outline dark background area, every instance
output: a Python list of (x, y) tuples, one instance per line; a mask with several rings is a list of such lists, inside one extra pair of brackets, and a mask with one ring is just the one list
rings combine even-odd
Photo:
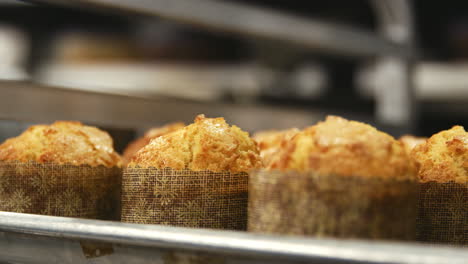
[[(347, 112), (372, 115), (375, 106), (373, 100), (360, 97), (356, 91), (353, 80), (357, 68), (363, 61), (355, 59), (300, 50), (293, 52), (289, 59), (278, 59), (273, 54), (265, 53), (262, 49), (262, 45), (250, 39), (234, 37), (228, 34), (207, 32), (188, 27), (156, 20), (167, 25), (177, 31), (170, 38), (162, 42), (157, 41), (151, 45), (161, 45), (163, 52), (157, 52), (146, 58), (147, 60), (202, 61), (238, 61), (255, 60), (270, 66), (280, 71), (286, 72), (294, 70), (297, 66), (312, 60), (320, 63), (331, 77), (325, 94), (313, 99), (288, 96), (288, 87), (281, 87), (286, 91), (280, 96), (273, 96), (267, 92), (255, 99), (270, 104), (318, 108), (331, 114)], [(32, 73), (41, 66), (42, 62), (50, 56), (48, 48), (58, 33), (73, 29), (79, 29), (96, 33), (103, 32), (126, 36), (130, 39), (138, 39), (136, 29), (146, 17), (80, 10), (43, 5), (34, 6), (18, 5), (5, 5), (0, 7), (0, 22), (15, 25), (27, 33), (32, 44), (27, 69)], [(468, 1), (419, 1), (412, 1), (415, 20), (416, 43), (420, 54), (420, 59), (425, 61), (456, 62), (465, 61), (468, 57)], [(347, 1), (330, 0), (323, 1), (235, 0), (242, 3), (288, 12), (299, 16), (316, 18), (362, 28), (368, 30), (375, 30), (376, 20), (372, 9), (368, 2), (359, 0)], [(416, 134), (427, 136), (456, 124), (468, 124), (468, 113), (459, 109), (465, 109), (465, 102), (420, 102), (420, 114)], [(227, 101), (234, 100), (228, 93), (223, 99)]]

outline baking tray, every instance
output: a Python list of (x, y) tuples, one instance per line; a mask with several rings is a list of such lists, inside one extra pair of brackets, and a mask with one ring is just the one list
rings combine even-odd
[(183, 228), (154, 225), (129, 224), (125, 223), (16, 213), (0, 212), (0, 263), (191, 263), (179, 256), (194, 254), (217, 260), (217, 262), (207, 261), (203, 263), (250, 263), (372, 263), (468, 263), (468, 248), (417, 244), (373, 241), (320, 239), (252, 234), (245, 232), (238, 232)]

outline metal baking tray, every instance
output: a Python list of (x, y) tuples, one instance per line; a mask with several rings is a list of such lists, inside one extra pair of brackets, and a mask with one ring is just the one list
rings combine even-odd
[(131, 224), (115, 222), (3, 212), (0, 212), (0, 263), (169, 263), (231, 263), (235, 264), (276, 263), (422, 263), (468, 263), (468, 248), (418, 244), (374, 241), (321, 239), (253, 234), (245, 232), (237, 232), (149, 225)]

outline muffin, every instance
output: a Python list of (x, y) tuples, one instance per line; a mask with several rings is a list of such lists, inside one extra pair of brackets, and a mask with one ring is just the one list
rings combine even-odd
[(455, 126), (448, 130), (442, 131), (430, 137), (426, 142), (415, 147), (411, 154), (417, 165), (418, 169), (418, 175), (420, 182), (420, 196), (418, 222), (418, 239), (421, 241), (435, 243), (444, 243), (468, 245), (468, 227), (466, 223), (468, 216), (468, 211), (466, 206), (468, 201), (468, 133), (460, 126)]
[(48, 162), (60, 164), (82, 165), (99, 166), (100, 165), (108, 167), (121, 166), (121, 160), (118, 154), (114, 151), (112, 138), (105, 132), (90, 126), (85, 126), (79, 122), (63, 121), (58, 121), (50, 125), (38, 125), (30, 127), (24, 132), (20, 136), (6, 140), (0, 147), (0, 160), (5, 161), (19, 161), (23, 162), (34, 161), (41, 163), (46, 163)]
[(252, 138), (257, 142), (260, 153), (260, 156), (264, 165), (264, 166), (268, 166), (277, 159), (279, 155), (278, 155), (283, 145), (287, 144), (288, 141), (300, 131), (296, 127), (291, 129), (285, 130), (280, 131), (276, 130), (263, 131), (255, 133)]
[(407, 153), (411, 153), (412, 150), (417, 146), (426, 142), (427, 138), (423, 137), (418, 137), (410, 135), (405, 135), (401, 137), (400, 136), (399, 140), (403, 145), (404, 146)]
[(0, 196), (2, 201), (0, 210), (29, 213), (76, 217), (110, 219), (118, 216), (118, 200), (120, 186), (121, 158), (113, 149), (113, 140), (107, 133), (94, 127), (86, 126), (78, 122), (59, 121), (49, 125), (37, 125), (29, 128), (19, 136), (5, 141), (0, 147)]
[(180, 122), (174, 122), (176, 123), (171, 123), (161, 127), (156, 127), (151, 129), (147, 131), (143, 137), (137, 139), (129, 144), (124, 151), (122, 156), (125, 164), (128, 164), (135, 153), (145, 146), (153, 139), (166, 134), (177, 130), (184, 127), (184, 123)]
[(129, 222), (159, 224), (193, 227), (232, 229), (241, 230), (246, 228), (246, 219), (248, 171), (262, 166), (258, 150), (255, 143), (246, 132), (235, 126), (228, 125), (223, 118), (208, 118), (198, 115), (194, 123), (176, 131), (156, 138), (138, 152), (132, 159), (125, 170), (123, 180), (122, 221)]
[(418, 166), (418, 175), (421, 182), (427, 182), (431, 181), (440, 182), (447, 182), (452, 181), (460, 183), (466, 183), (468, 180), (468, 134), (462, 126), (454, 126), (453, 128), (438, 133), (429, 138), (425, 144), (421, 144), (414, 148), (412, 155)]
[(389, 135), (380, 131), (369, 125), (354, 121), (349, 121), (341, 117), (329, 116), (326, 120), (308, 128), (294, 136), (284, 149), (279, 160), (271, 165), (271, 169), (286, 170), (292, 170), (302, 172), (312, 171), (324, 175), (334, 174), (344, 176), (377, 177), (415, 179), (415, 169), (409, 161), (409, 157), (402, 144)]
[(401, 142), (369, 125), (330, 115), (326, 120), (297, 133), (281, 149), (278, 159), (268, 166), (267, 170), (260, 170), (250, 175), (249, 186), (249, 215), (248, 230), (254, 232), (350, 238), (385, 239), (413, 239), (415, 232), (417, 190), (415, 166), (410, 160)]

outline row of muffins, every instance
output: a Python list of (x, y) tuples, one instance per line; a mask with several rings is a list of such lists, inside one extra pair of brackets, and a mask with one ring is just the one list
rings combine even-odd
[[(49, 126), (43, 125), (32, 126), (19, 136), (5, 141), (0, 147), (0, 161), (31, 161), (78, 165), (86, 164), (93, 166), (120, 167), (124, 164), (159, 167), (203, 169), (218, 171), (223, 169), (248, 171), (253, 168), (265, 167), (271, 169), (314, 170), (325, 174), (331, 172), (347, 175), (411, 177), (414, 173), (409, 160), (413, 160), (418, 168), (419, 179), (423, 182), (433, 181), (440, 182), (454, 181), (459, 182), (466, 182), (468, 178), (468, 134), (461, 125), (436, 134), (429, 139), (405, 136), (396, 141), (389, 135), (379, 131), (369, 125), (333, 116), (328, 117), (325, 121), (301, 130), (295, 128), (283, 131), (265, 131), (254, 134), (253, 139), (258, 143), (258, 151), (247, 134), (235, 126), (230, 127), (222, 118), (207, 118), (200, 116), (195, 119), (195, 123), (186, 127), (180, 122), (149, 130), (143, 137), (129, 144), (123, 154), (123, 161), (113, 147), (112, 138), (105, 132), (93, 127), (76, 122), (59, 121)], [(245, 147), (248, 163), (244, 167), (231, 165), (244, 161), (236, 156), (243, 152)], [(195, 149), (192, 155), (196, 158), (189, 163), (183, 160), (190, 148)], [(226, 149), (217, 151), (221, 146)], [(205, 164), (198, 164), (203, 160)], [(156, 141), (149, 144), (152, 139)]]
[(299, 171), (305, 171), (310, 170), (325, 174), (356, 175), (367, 177), (377, 176), (413, 178), (415, 174), (420, 182), (451, 182), (466, 183), (468, 179), (468, 134), (462, 126), (455, 126), (448, 130), (442, 131), (429, 138), (418, 137), (406, 135), (396, 140), (391, 136), (366, 124), (330, 115), (326, 120), (301, 130), (296, 128), (280, 131), (265, 131), (254, 134), (253, 138), (258, 142), (260, 154), (267, 169), (291, 169)]
[[(377, 178), (416, 182), (418, 175), (421, 182), (429, 181), (467, 183), (467, 134), (462, 127), (457, 126), (449, 130), (438, 133), (427, 140), (406, 137), (398, 140), (365, 124), (331, 116), (324, 121), (302, 130), (295, 129), (257, 133), (254, 137), (258, 144), (245, 132), (235, 126), (228, 125), (223, 118), (206, 118), (201, 115), (196, 118), (194, 123), (188, 126), (178, 123), (152, 130), (135, 143), (131, 144), (124, 154), (124, 163), (113, 149), (112, 140), (108, 134), (95, 128), (86, 126), (76, 122), (57, 122), (49, 126), (33, 126), (18, 137), (8, 140), (0, 146), (0, 161), (27, 163), (31, 161), (41, 164), (67, 164), (75, 166), (88, 165), (94, 167), (117, 168), (126, 167), (122, 181), (122, 207), (129, 217), (121, 217), (128, 222), (175, 224), (196, 227), (207, 218), (207, 214), (220, 216), (210, 218), (214, 222), (213, 227), (243, 229), (242, 225), (238, 226), (228, 225), (232, 216), (245, 217), (243, 212), (247, 198), (247, 172), (254, 170), (273, 171), (293, 171), (305, 174), (311, 172), (322, 175), (335, 175), (343, 177)], [(140, 221), (145, 214), (159, 215), (169, 211), (176, 211), (169, 219), (154, 221)], [(197, 217), (197, 221), (183, 221), (179, 219)], [(119, 188), (120, 181), (116, 175), (114, 188)], [(86, 176), (79, 172), (77, 176), (86, 181)], [(33, 208), (21, 212), (38, 213)], [(206, 206), (211, 208), (209, 212), (202, 211)], [(233, 207), (232, 200), (241, 201)], [(192, 182), (181, 182), (184, 177)], [(180, 186), (184, 188), (189, 190), (182, 193)], [(150, 186), (144, 192), (142, 186)], [(81, 199), (85, 200), (87, 194), (83, 194)], [(186, 174), (177, 173), (186, 169)], [(0, 176), (5, 176), (5, 168)], [(226, 211), (223, 206), (231, 207)], [(255, 177), (255, 173), (251, 173), (250, 177)], [(209, 185), (211, 189), (202, 189)], [(35, 202), (29, 202), (31, 208)], [(65, 215), (79, 217), (82, 215)], [(146, 191), (148, 195), (140, 195)], [(268, 218), (276, 218), (270, 214)]]
[[(365, 177), (380, 175), (386, 177), (412, 177), (416, 174), (421, 182), (447, 182), (452, 181), (463, 183), (468, 180), (468, 145), (468, 134), (462, 126), (455, 126), (448, 130), (442, 131), (429, 138), (417, 137), (406, 135), (396, 140), (389, 135), (376, 129), (369, 125), (335, 116), (329, 116), (326, 120), (302, 130), (295, 128), (280, 131), (274, 130), (257, 132), (252, 137), (257, 144), (260, 157), (262, 164), (251, 167), (256, 169), (260, 166), (272, 170), (276, 169), (283, 170), (288, 169), (300, 171), (312, 170), (322, 173), (336, 173), (344, 175), (361, 175)], [(151, 140), (183, 128), (184, 124), (179, 122), (156, 128), (150, 129), (144, 136), (129, 144), (123, 155), (126, 163), (137, 164), (141, 161), (138, 154), (134, 162), (130, 162), (137, 152), (148, 144)]]

